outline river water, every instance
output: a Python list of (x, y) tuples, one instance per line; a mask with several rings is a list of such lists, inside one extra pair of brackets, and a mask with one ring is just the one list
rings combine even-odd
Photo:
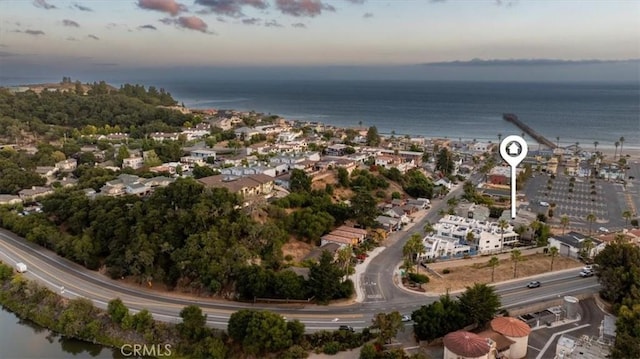
[(57, 359), (72, 358), (76, 359), (93, 358), (124, 358), (117, 349), (112, 349), (82, 341), (66, 339), (48, 330), (35, 325), (29, 322), (22, 321), (12, 313), (0, 307), (0, 358), (7, 359), (37, 359), (46, 358)]

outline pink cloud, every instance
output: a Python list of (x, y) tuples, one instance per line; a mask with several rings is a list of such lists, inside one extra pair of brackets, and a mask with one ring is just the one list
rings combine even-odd
[(324, 11), (335, 11), (335, 8), (333, 6), (326, 4), (319, 0), (276, 0), (276, 7), (284, 14), (300, 17), (304, 16), (313, 17), (320, 15)]
[(188, 17), (179, 17), (176, 23), (181, 27), (198, 31), (205, 33), (207, 32), (208, 25), (204, 21), (198, 17), (194, 16), (190, 16)]
[(187, 10), (186, 6), (178, 3), (174, 0), (138, 0), (138, 7), (145, 9), (159, 11), (168, 13), (174, 16), (178, 15), (179, 13)]

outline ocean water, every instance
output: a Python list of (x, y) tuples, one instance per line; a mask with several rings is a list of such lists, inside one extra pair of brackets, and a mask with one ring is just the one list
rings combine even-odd
[(341, 126), (376, 126), (381, 133), (420, 135), (427, 137), (441, 137), (498, 141), (498, 135), (521, 134), (521, 130), (502, 119), (502, 113), (515, 113), (522, 121), (555, 143), (559, 136), (561, 147), (579, 142), (584, 149), (593, 149), (594, 140), (599, 142), (598, 148), (612, 148), (621, 135), (625, 137), (624, 148), (640, 149), (640, 86), (636, 84), (616, 84), (594, 83), (590, 84), (457, 82), (395, 81), (250, 81), (218, 82), (206, 79), (183, 81), (158, 79), (161, 85), (189, 107), (247, 110), (281, 115), (288, 119), (315, 121)]

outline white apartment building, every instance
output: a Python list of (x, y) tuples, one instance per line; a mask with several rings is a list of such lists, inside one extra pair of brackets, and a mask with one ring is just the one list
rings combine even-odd
[[(517, 243), (519, 235), (514, 232), (513, 226), (509, 225), (502, 231), (499, 227), (497, 222), (492, 222), (476, 220), (452, 215), (447, 215), (441, 219), (438, 223), (433, 226), (435, 233), (428, 235), (422, 239), (427, 250), (422, 255), (422, 259), (437, 258), (443, 256), (461, 256), (467, 254), (490, 254), (502, 251), (505, 246), (511, 246)], [(469, 232), (473, 233), (474, 240), (468, 242), (467, 237)]]

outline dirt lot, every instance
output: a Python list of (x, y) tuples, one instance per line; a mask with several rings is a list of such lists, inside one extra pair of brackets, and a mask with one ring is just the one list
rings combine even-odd
[[(438, 268), (437, 271), (443, 278), (439, 278), (429, 272), (430, 282), (422, 286), (425, 290), (431, 292), (445, 292), (448, 287), (450, 291), (462, 290), (467, 286), (472, 286), (475, 282), (482, 283), (490, 283), (492, 268), (486, 264), (491, 257), (487, 257), (485, 262), (477, 263), (464, 266), (453, 266), (449, 267), (450, 273), (446, 274), (442, 274), (442, 267)], [(534, 275), (549, 272), (551, 267), (551, 257), (543, 254), (534, 254), (523, 257), (524, 261), (519, 262), (517, 266), (517, 277), (520, 278)], [(498, 266), (495, 269), (494, 282), (504, 281), (514, 279), (514, 269), (513, 262), (509, 259), (501, 259)], [(581, 267), (585, 264), (578, 261), (563, 257), (556, 257), (554, 260), (553, 270), (560, 270)], [(421, 273), (424, 273), (424, 268), (421, 268)]]

